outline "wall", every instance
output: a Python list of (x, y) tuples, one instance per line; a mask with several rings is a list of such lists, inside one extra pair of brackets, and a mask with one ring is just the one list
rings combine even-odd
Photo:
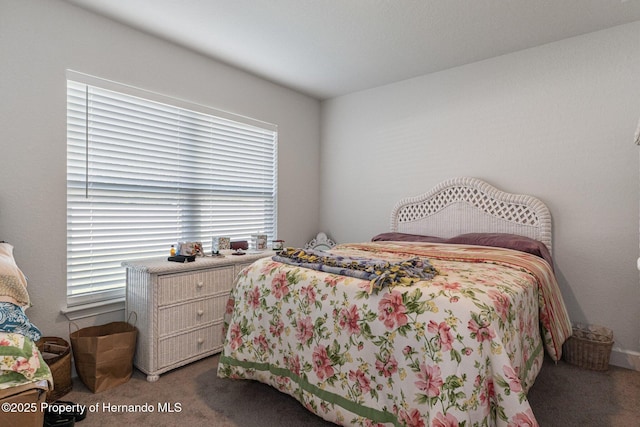
[[(316, 100), (105, 19), (59, 0), (0, 0), (0, 95), (0, 240), (7, 240), (15, 246), (16, 260), (29, 279), (29, 291), (34, 305), (27, 312), (34, 323), (47, 335), (68, 336), (68, 321), (60, 312), (66, 305), (66, 87), (65, 70), (70, 69), (277, 124), (279, 128), (279, 181), (278, 185), (279, 219), (279, 236), (292, 245), (301, 245), (317, 233), (318, 217), (320, 103)], [(121, 311), (80, 320), (79, 326), (123, 319)]]
[(638, 147), (632, 143), (640, 112), (640, 21), (559, 42), (325, 101), (322, 106), (321, 227), (339, 242), (368, 240), (377, 233), (388, 230), (390, 210), (400, 198), (418, 194), (453, 176), (477, 176), (506, 191), (535, 195), (548, 204), (553, 215), (555, 259), (559, 282), (572, 319), (608, 326), (615, 332), (614, 364), (640, 369), (640, 291), (636, 261), (638, 254)]

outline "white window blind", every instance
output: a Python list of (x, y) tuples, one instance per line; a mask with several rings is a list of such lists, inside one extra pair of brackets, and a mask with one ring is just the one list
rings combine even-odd
[(71, 306), (118, 298), (124, 296), (125, 276), (121, 261), (158, 256), (168, 256), (171, 245), (179, 241), (202, 241), (205, 251), (210, 251), (212, 236), (227, 236), (233, 239), (250, 239), (252, 234), (263, 232), (272, 240), (276, 237), (277, 209), (277, 130), (275, 126), (217, 111), (128, 87), (69, 72), (67, 84), (67, 304)]

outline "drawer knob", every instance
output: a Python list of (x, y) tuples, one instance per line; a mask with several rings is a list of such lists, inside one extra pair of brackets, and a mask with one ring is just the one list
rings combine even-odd
[(203, 286), (203, 282), (201, 281), (199, 282), (198, 282), (196, 286), (198, 287), (196, 288), (202, 288)]
[(198, 309), (200, 310), (197, 310), (197, 316), (199, 316), (199, 317), (203, 315), (204, 311), (202, 309)]
[(199, 344), (203, 344), (204, 342), (204, 340), (201, 336), (200, 339), (199, 337), (197, 341), (198, 343)]

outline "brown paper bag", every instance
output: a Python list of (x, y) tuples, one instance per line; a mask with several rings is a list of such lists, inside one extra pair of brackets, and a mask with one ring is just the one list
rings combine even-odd
[(133, 369), (133, 359), (136, 347), (137, 331), (136, 327), (127, 322), (113, 322), (104, 325), (82, 328), (70, 333), (70, 338), (76, 370), (80, 379), (92, 392), (97, 393), (110, 389), (127, 382), (131, 377)]

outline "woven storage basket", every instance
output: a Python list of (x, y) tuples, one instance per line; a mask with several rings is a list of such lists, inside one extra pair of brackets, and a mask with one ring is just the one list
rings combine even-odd
[(71, 350), (70, 345), (66, 340), (56, 337), (42, 337), (36, 344), (52, 373), (54, 384), (54, 388), (47, 393), (46, 401), (51, 402), (55, 401), (70, 392), (72, 388), (71, 369)]
[(601, 326), (577, 324), (573, 326), (573, 333), (563, 346), (563, 352), (564, 358), (567, 362), (589, 370), (603, 371), (608, 369), (610, 356), (613, 343), (613, 332), (609, 329)]

